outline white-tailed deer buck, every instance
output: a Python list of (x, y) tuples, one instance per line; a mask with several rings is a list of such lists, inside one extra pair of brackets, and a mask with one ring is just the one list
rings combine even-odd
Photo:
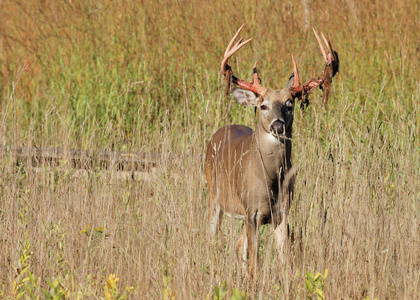
[(209, 143), (206, 154), (205, 169), (208, 186), (211, 230), (213, 235), (220, 229), (223, 212), (230, 216), (244, 220), (244, 228), (238, 243), (238, 251), (245, 263), (250, 258), (249, 275), (253, 277), (258, 265), (259, 227), (264, 224), (271, 223), (273, 227), (280, 258), (284, 258), (289, 248), (288, 235), (288, 213), (293, 194), (295, 172), (291, 164), (292, 146), (291, 141), (295, 99), (304, 100), (309, 92), (316, 87), (323, 89), (324, 104), (327, 104), (332, 78), (338, 71), (339, 63), (337, 53), (333, 50), (329, 41), (322, 36), (329, 52), (326, 52), (318, 35), (314, 30), (318, 42), (325, 62), (325, 67), (320, 76), (301, 85), (295, 60), (292, 55), (294, 74), (289, 81), (288, 87), (281, 90), (275, 90), (261, 86), (257, 73), (256, 62), (253, 69), (253, 80), (250, 84), (234, 76), (229, 61), (230, 57), (251, 41), (241, 39), (234, 44), (243, 26), (242, 25), (229, 43), (221, 63), (221, 71), (226, 76), (227, 92), (231, 83), (238, 85), (232, 92), (235, 99), (241, 105), (258, 107), (259, 119), (255, 131), (243, 125), (231, 125), (223, 127), (216, 132)]

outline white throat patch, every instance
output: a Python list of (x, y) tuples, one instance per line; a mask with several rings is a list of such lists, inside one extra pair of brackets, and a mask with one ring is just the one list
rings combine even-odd
[(263, 137), (264, 141), (268, 143), (275, 144), (277, 144), (281, 143), (279, 139), (280, 138), (278, 138), (272, 134), (270, 133), (265, 133)]

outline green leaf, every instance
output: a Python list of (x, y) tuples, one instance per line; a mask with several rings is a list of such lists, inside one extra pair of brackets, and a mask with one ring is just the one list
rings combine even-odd
[(20, 292), (17, 296), (16, 299), (20, 299), (25, 293), (25, 291)]
[(322, 299), (326, 298), (325, 297), (323, 291), (322, 292), (319, 288), (318, 290), (317, 288), (316, 293), (318, 296), (319, 297)]
[(33, 275), (29, 270), (28, 272), (28, 277), (32, 283), (33, 282), (35, 281)]
[(232, 291), (232, 300), (240, 300), (241, 298), (239, 293), (237, 289), (235, 288), (233, 288)]
[(216, 299), (220, 299), (219, 289), (216, 285), (214, 289), (215, 291), (215, 297)]

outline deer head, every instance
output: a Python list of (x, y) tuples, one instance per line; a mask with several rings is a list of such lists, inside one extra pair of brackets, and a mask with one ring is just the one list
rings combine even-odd
[(221, 63), (221, 72), (226, 76), (226, 92), (230, 91), (231, 83), (237, 84), (240, 87), (234, 88), (232, 92), (235, 100), (240, 104), (246, 106), (255, 106), (259, 111), (259, 123), (261, 128), (276, 138), (280, 138), (284, 137), (291, 138), (295, 99), (302, 100), (306, 100), (309, 93), (318, 86), (323, 90), (323, 96), (325, 108), (327, 106), (332, 78), (339, 70), (339, 62), (337, 53), (333, 50), (330, 42), (326, 40), (322, 33), (322, 36), (329, 52), (327, 53), (317, 32), (313, 30), (321, 50), (325, 63), (325, 67), (318, 78), (309, 80), (303, 86), (300, 82), (298, 70), (296, 62), (292, 53), (292, 59), (294, 71), (287, 87), (281, 90), (275, 90), (263, 87), (260, 82), (257, 70), (257, 61), (254, 65), (253, 70), (253, 81), (250, 83), (240, 79), (233, 75), (229, 59), (244, 46), (249, 43), (252, 39), (245, 40), (244, 42), (242, 38), (235, 42), (244, 25), (242, 25), (238, 30), (228, 45)]

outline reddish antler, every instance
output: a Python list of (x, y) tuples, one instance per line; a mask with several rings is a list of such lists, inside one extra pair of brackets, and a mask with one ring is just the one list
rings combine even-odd
[(333, 49), (330, 43), (321, 32), (325, 44), (327, 47), (329, 52), (327, 53), (324, 48), (322, 44), (321, 40), (314, 28), (313, 30), (316, 38), (320, 47), (321, 52), (323, 56), (325, 63), (325, 67), (320, 76), (316, 79), (311, 79), (306, 83), (302, 86), (299, 82), (299, 77), (295, 60), (292, 54), (292, 59), (294, 67), (294, 75), (295, 77), (293, 86), (291, 89), (292, 94), (296, 97), (300, 99), (304, 98), (312, 89), (319, 86), (323, 91), (323, 96), (325, 108), (328, 103), (328, 99), (331, 86), (332, 79), (339, 70), (339, 63), (338, 54)]
[(250, 83), (240, 79), (233, 75), (229, 60), (232, 56), (253, 39), (249, 39), (243, 42), (243, 38), (240, 38), (238, 42), (234, 45), (233, 45), (244, 25), (242, 25), (238, 30), (228, 45), (221, 63), (221, 71), (226, 78), (226, 95), (230, 88), (232, 82), (245, 89), (249, 90), (262, 97), (265, 95), (268, 89), (261, 86), (258, 76), (257, 69), (257, 61), (254, 65), (253, 70), (253, 81)]

